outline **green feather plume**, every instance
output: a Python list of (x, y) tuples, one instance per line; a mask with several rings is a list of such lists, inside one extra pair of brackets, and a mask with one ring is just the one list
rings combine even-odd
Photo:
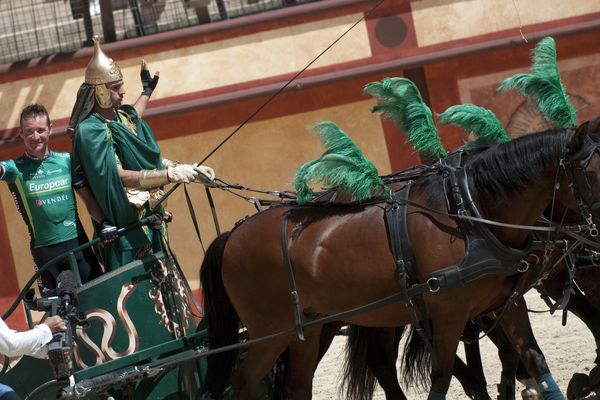
[(407, 134), (407, 139), (414, 149), (428, 157), (439, 158), (445, 156), (446, 152), (442, 145), (433, 121), (432, 112), (423, 100), (418, 89), (413, 82), (405, 78), (387, 78), (380, 82), (371, 82), (365, 86), (364, 92), (377, 98), (380, 103), (372, 108), (372, 112), (381, 112), (383, 117), (391, 120), (397, 126)]
[(540, 41), (533, 52), (531, 73), (518, 73), (504, 80), (497, 91), (506, 91), (510, 89), (517, 89), (525, 96), (533, 101), (541, 112), (558, 127), (576, 127), (576, 112), (569, 100), (566, 90), (561, 81), (556, 61), (556, 51), (554, 38), (546, 37)]
[(310, 200), (315, 195), (308, 185), (312, 182), (322, 182), (328, 187), (335, 187), (352, 195), (354, 201), (363, 201), (372, 197), (374, 193), (380, 193), (387, 194), (389, 190), (384, 184), (372, 162), (366, 159), (358, 147), (334, 122), (325, 121), (312, 128), (318, 133), (327, 151), (319, 159), (307, 162), (298, 169), (294, 177), (293, 181), (297, 194), (297, 203), (302, 204)]
[(480, 144), (498, 143), (510, 141), (510, 138), (504, 129), (501, 123), (493, 112), (488, 109), (467, 103), (465, 104), (452, 106), (442, 113), (438, 115), (438, 123), (441, 125), (454, 124), (462, 128), (468, 133), (474, 133), (478, 138), (476, 141), (467, 143), (468, 147), (476, 146)]

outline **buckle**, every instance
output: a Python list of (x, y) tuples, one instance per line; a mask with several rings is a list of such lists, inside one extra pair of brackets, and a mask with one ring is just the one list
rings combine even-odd
[(530, 263), (528, 261), (524, 260), (520, 260), (519, 263), (520, 266), (517, 269), (518, 272), (522, 273), (526, 272), (529, 268), (530, 267)]
[(439, 279), (436, 277), (430, 277), (426, 282), (429, 288), (429, 291), (432, 293), (438, 292), (440, 290), (441, 286)]

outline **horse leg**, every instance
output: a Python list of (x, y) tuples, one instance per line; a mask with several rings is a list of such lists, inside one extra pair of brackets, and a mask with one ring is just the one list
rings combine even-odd
[[(596, 358), (595, 363), (600, 365), (600, 292), (593, 284), (591, 285), (587, 282), (596, 282), (600, 277), (597, 270), (585, 269), (577, 269), (576, 281), (582, 285), (585, 293), (579, 290), (575, 290), (571, 295), (566, 307), (566, 309), (576, 315), (587, 327), (593, 335), (596, 345)], [(564, 289), (565, 275), (564, 269), (560, 271), (562, 272), (543, 281), (544, 287), (550, 296), (557, 302), (560, 298)]]
[(536, 341), (532, 331), (527, 311), (525, 300), (521, 299), (514, 305), (506, 310), (505, 314), (500, 318), (499, 323), (503, 329), (513, 347), (518, 353), (527, 371), (533, 377), (543, 390), (541, 394), (545, 400), (564, 400), (564, 397), (553, 378), (546, 363), (545, 358)]
[(600, 346), (600, 310), (597, 308), (587, 300), (585, 295), (578, 291), (576, 291), (571, 297), (569, 302), (567, 305), (567, 310), (573, 312), (577, 317), (581, 319), (593, 335), (596, 345), (596, 358), (595, 363), (600, 365), (600, 352), (598, 349)]
[[(572, 294), (567, 304), (566, 309), (574, 314), (585, 324), (592, 334), (594, 338), (596, 346), (596, 358), (594, 362), (596, 365), (588, 374), (578, 373), (574, 374), (569, 383), (567, 391), (568, 397), (584, 397), (600, 385), (600, 292), (593, 282), (597, 282), (598, 278), (598, 269), (583, 268), (576, 271), (576, 280), (578, 284), (582, 286), (583, 292), (577, 288)], [(557, 302), (561, 297), (565, 286), (566, 276), (565, 269), (561, 269), (559, 273), (551, 276), (543, 282), (544, 288), (553, 299)]]
[(487, 383), (483, 369), (479, 344), (479, 338), (480, 330), (478, 326), (470, 320), (465, 326), (463, 333), (463, 337), (465, 340), (464, 346), (465, 350), (466, 362), (471, 371), (484, 387), (486, 387)]
[(536, 382), (527, 371), (517, 352), (513, 347), (507, 336), (500, 327), (492, 328), (496, 320), (488, 317), (484, 317), (480, 320), (483, 329), (487, 332), (488, 338), (494, 343), (498, 350), (498, 354), (502, 367), (500, 383), (498, 385), (498, 400), (515, 400), (516, 384), (516, 380), (519, 380), (530, 392), (537, 393), (541, 391)]
[[(279, 357), (278, 364), (273, 371), (273, 386), (272, 390), (273, 394), (272, 398), (276, 400), (288, 400), (288, 390), (294, 391), (292, 389), (288, 389), (286, 386), (291, 379), (297, 379), (292, 377), (290, 378), (287, 377), (290, 366), (290, 347)], [(340, 322), (332, 322), (321, 325), (321, 330), (318, 349), (318, 357), (312, 369), (313, 373), (311, 379), (315, 372), (320, 361), (326, 353), (339, 330), (343, 324)]]
[[(593, 390), (597, 392), (600, 385), (600, 318), (600, 312), (596, 306), (587, 300), (588, 294), (584, 294), (577, 290), (571, 297), (566, 309), (572, 312), (588, 327), (594, 338), (596, 345), (596, 358), (594, 362), (596, 364), (587, 375), (580, 373), (573, 376), (569, 383), (568, 393), (573, 392), (579, 394), (583, 397), (589, 394)], [(590, 379), (585, 379), (588, 375)]]
[(367, 365), (377, 380), (384, 391), (387, 400), (406, 400), (407, 398), (401, 390), (398, 380), (396, 365), (398, 354), (399, 343), (405, 327), (399, 327), (397, 328), (368, 328), (369, 334), (367, 339), (368, 343), (367, 361)]
[(460, 357), (456, 354), (453, 370), (453, 374), (460, 383), (468, 398), (476, 400), (491, 400), (486, 387), (476, 375), (472, 374), (471, 366), (464, 363)]
[(322, 325), (305, 328), (304, 332), (305, 342), (296, 339), (289, 344), (288, 351), (289, 349), (286, 379), (286, 385), (287, 399), (292, 400), (307, 400), (312, 398), (312, 381), (316, 367), (322, 355), (320, 351), (320, 340), (322, 329)]
[(489, 400), (490, 396), (487, 392), (487, 384), (483, 370), (478, 339), (480, 330), (475, 324), (470, 321), (465, 326), (463, 333), (465, 355), (467, 361), (466, 365), (457, 355), (455, 358), (453, 375), (459, 380), (465, 392), (469, 398), (479, 400)]
[[(291, 340), (291, 336), (281, 336), (267, 341), (254, 344), (249, 347), (245, 358), (241, 361), (239, 366), (232, 376), (231, 383), (236, 400), (254, 400), (259, 385), (261, 381), (273, 367), (276, 363), (279, 356), (286, 348)], [(254, 334), (250, 338), (262, 336)]]
[(519, 354), (514, 349), (505, 334), (499, 329), (494, 329), (498, 331), (496, 336), (498, 338), (495, 342), (498, 349), (498, 354), (502, 367), (500, 382), (498, 385), (498, 400), (515, 400), (516, 382), (515, 376), (516, 376), (517, 369), (521, 363), (519, 358)]
[(593, 302), (589, 301), (589, 297), (593, 301), (596, 293), (582, 293), (580, 290), (576, 290), (571, 296), (566, 308), (569, 311), (576, 315), (587, 327), (593, 335), (596, 345), (596, 355), (595, 363), (600, 365), (600, 311), (596, 304), (599, 301)]
[(439, 315), (437, 319), (432, 315), (433, 326), (432, 345), (432, 361), (431, 378), (431, 388), (427, 400), (445, 400), (452, 376), (453, 367), (460, 338), (464, 328), (466, 318), (462, 320), (456, 316), (448, 315)]
[(325, 323), (322, 327), (320, 338), (318, 359), (315, 367), (315, 371), (318, 364), (329, 348), (336, 335), (339, 331), (343, 324), (343, 323), (338, 321), (338, 322)]
[(498, 354), (502, 367), (500, 384), (498, 384), (498, 400), (514, 400), (515, 396), (516, 384), (515, 377), (517, 369), (520, 364), (519, 355), (513, 347), (508, 338), (500, 326), (493, 327), (497, 320), (487, 317), (482, 317), (479, 321), (483, 330), (487, 333), (488, 338), (494, 343), (498, 350)]

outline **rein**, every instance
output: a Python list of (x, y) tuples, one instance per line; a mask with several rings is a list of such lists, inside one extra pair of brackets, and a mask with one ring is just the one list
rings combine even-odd
[[(288, 204), (295, 204), (296, 197), (295, 192), (289, 191), (269, 191), (251, 188), (240, 184), (231, 184), (220, 178), (216, 178), (211, 187), (228, 192), (254, 205), (257, 211), (261, 211), (261, 207), (268, 206)], [(236, 191), (243, 191), (267, 195), (276, 197), (280, 200), (266, 199), (253, 196), (246, 196)]]
[[(551, 226), (524, 225), (520, 224), (510, 224), (484, 218), (471, 216), (460, 213), (450, 213), (436, 210), (413, 201), (405, 199), (407, 200), (402, 200), (403, 203), (428, 212), (434, 214), (457, 219), (482, 223), (487, 225), (525, 230), (555, 233), (563, 233), (596, 249), (600, 250), (600, 243), (592, 241), (576, 233), (581, 231), (588, 227), (587, 225), (567, 225), (540, 220), (543, 224), (548, 224)], [(589, 236), (593, 236), (591, 232)]]

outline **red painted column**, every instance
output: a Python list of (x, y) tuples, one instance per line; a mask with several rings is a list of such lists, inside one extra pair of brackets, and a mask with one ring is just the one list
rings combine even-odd
[[(16, 297), (20, 291), (17, 278), (15, 265), (11, 250), (8, 232), (9, 227), (7, 227), (3, 208), (0, 200), (0, 277), (0, 313), (4, 314), (12, 304)], [(12, 329), (26, 329), (26, 324), (24, 314), (20, 306), (11, 316), (6, 322)], [(28, 241), (29, 237), (22, 239)]]

